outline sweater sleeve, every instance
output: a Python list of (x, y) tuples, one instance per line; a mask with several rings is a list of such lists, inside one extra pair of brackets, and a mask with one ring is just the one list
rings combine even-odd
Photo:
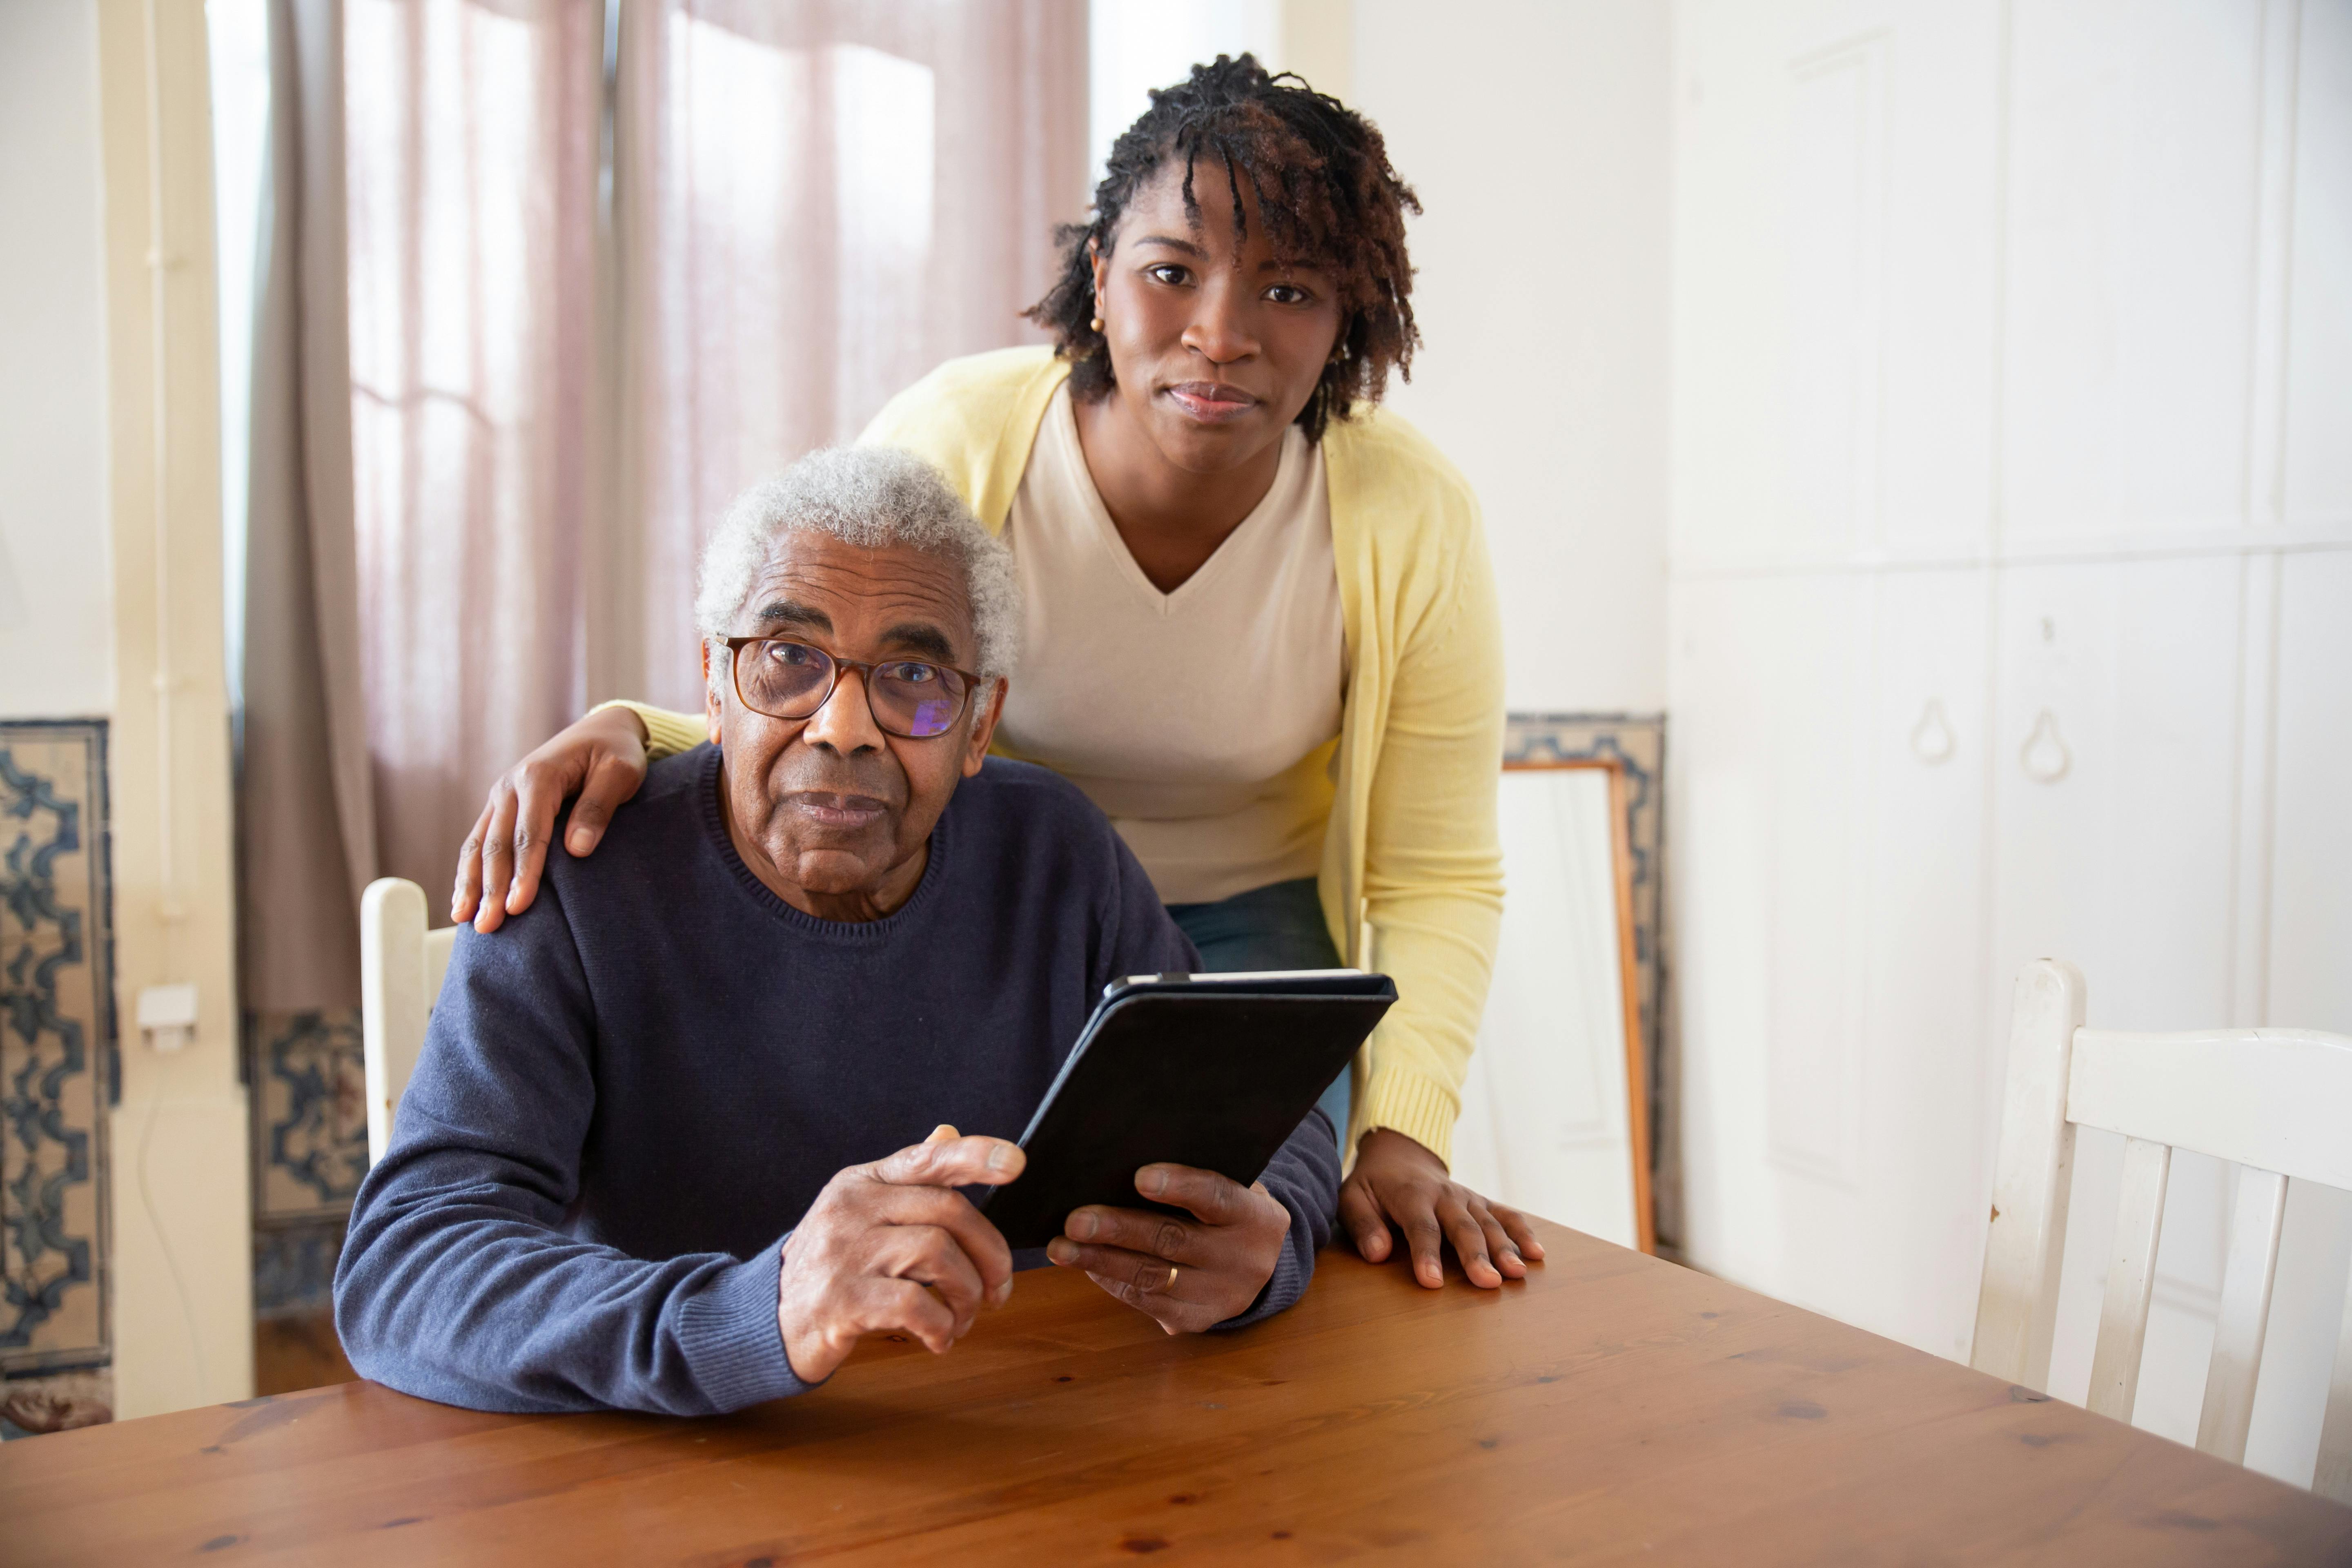
[(688, 751), (709, 739), (705, 714), (673, 711), (630, 700), (615, 700), (594, 705), (591, 713), (615, 707), (627, 709), (637, 716), (647, 731), (646, 752), (648, 763)]
[(1496, 805), (1505, 720), (1499, 608), (1475, 498), (1448, 469), (1433, 503), (1453, 513), (1450, 548), (1431, 554), (1438, 572), (1433, 590), (1410, 623), (1393, 627), (1398, 652), (1379, 759), (1366, 809), (1363, 915), (1373, 931), (1370, 962), (1394, 977), (1401, 999), (1371, 1038), (1369, 1079), (1357, 1100), (1356, 1134), (1383, 1126), (1405, 1133), (1449, 1162), (1460, 1096), (1485, 1005), (1499, 932), (1503, 884)]
[(680, 1415), (720, 1413), (803, 1391), (783, 1351), (777, 1310), (782, 1237), (748, 1260), (716, 1253), (643, 1260), (560, 1228), (579, 1193), (583, 1145), (594, 1110), (593, 1003), (553, 881), (532, 908), (491, 937), (461, 931), (414, 1077), (400, 1104), (393, 1145), (361, 1186), (335, 1279), (336, 1327), (354, 1367), (367, 1377), (420, 1397), (474, 1408), (529, 1413), (622, 1408)]
[(1321, 1109), (1312, 1110), (1273, 1158), (1260, 1179), (1269, 1193), (1289, 1211), (1291, 1220), (1275, 1271), (1250, 1309), (1215, 1326), (1220, 1331), (1249, 1326), (1287, 1309), (1303, 1295), (1311, 1280), (1316, 1257), (1332, 1237), (1340, 1173), (1336, 1137)]

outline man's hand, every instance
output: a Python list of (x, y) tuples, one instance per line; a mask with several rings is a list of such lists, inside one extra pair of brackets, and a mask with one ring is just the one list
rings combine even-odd
[(1001, 1305), (1012, 1291), (1012, 1255), (1000, 1232), (954, 1187), (1005, 1184), (1021, 1173), (1026, 1156), (1016, 1144), (997, 1138), (961, 1135), (943, 1124), (927, 1141), (872, 1163), (845, 1169), (828, 1182), (786, 1245), (779, 1281), (778, 1314), (784, 1349), (794, 1374), (810, 1385), (830, 1377), (865, 1334), (901, 1331), (942, 1354), (970, 1330), (981, 1307)]
[(1056, 1266), (1083, 1268), (1102, 1289), (1152, 1318), (1169, 1333), (1202, 1331), (1249, 1309), (1273, 1275), (1290, 1226), (1290, 1212), (1259, 1184), (1244, 1188), (1217, 1173), (1173, 1164), (1152, 1164), (1139, 1170), (1134, 1185), (1144, 1197), (1188, 1209), (1196, 1218), (1192, 1223), (1160, 1212), (1088, 1205), (1071, 1212), (1063, 1235), (1048, 1244), (1047, 1256)]
[(461, 848), (451, 904), (452, 921), (473, 921), (478, 931), (494, 931), (508, 915), (522, 913), (535, 899), (555, 818), (565, 798), (580, 795), (566, 832), (568, 852), (583, 858), (593, 850), (616, 807), (633, 797), (646, 776), (646, 732), (642, 721), (630, 710), (616, 708), (594, 712), (575, 722), (521, 761), (493, 784), (477, 823)]
[(1354, 1167), (1339, 1194), (1339, 1216), (1363, 1258), (1378, 1264), (1391, 1256), (1391, 1221), (1404, 1232), (1417, 1281), (1432, 1289), (1443, 1287), (1442, 1245), (1451, 1242), (1470, 1284), (1485, 1289), (1497, 1288), (1504, 1279), (1524, 1279), (1527, 1260), (1540, 1261), (1545, 1252), (1524, 1215), (1452, 1181), (1445, 1163), (1422, 1143), (1391, 1129), (1377, 1129), (1363, 1137)]

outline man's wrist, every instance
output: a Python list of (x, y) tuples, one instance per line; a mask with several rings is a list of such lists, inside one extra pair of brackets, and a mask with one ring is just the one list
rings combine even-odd
[(715, 1409), (725, 1411), (798, 1393), (807, 1386), (784, 1352), (777, 1293), (778, 1267), (768, 1260), (781, 1251), (723, 1266), (681, 1308), (678, 1341), (694, 1380)]

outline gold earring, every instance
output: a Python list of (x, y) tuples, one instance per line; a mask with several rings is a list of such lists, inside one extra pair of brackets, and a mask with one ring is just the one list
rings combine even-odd
[(1092, 317), (1090, 325), (1092, 330), (1098, 333), (1103, 331), (1105, 325), (1104, 318), (1097, 313)]

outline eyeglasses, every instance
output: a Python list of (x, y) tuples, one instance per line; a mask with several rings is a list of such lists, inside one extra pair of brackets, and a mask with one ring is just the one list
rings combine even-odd
[(933, 738), (953, 728), (980, 678), (973, 673), (927, 661), (905, 660), (860, 661), (839, 658), (810, 644), (782, 638), (728, 637), (719, 639), (730, 653), (735, 691), (746, 709), (776, 719), (804, 720), (816, 714), (831, 698), (842, 670), (855, 670), (861, 676), (870, 713), (878, 728), (887, 734), (910, 739)]

